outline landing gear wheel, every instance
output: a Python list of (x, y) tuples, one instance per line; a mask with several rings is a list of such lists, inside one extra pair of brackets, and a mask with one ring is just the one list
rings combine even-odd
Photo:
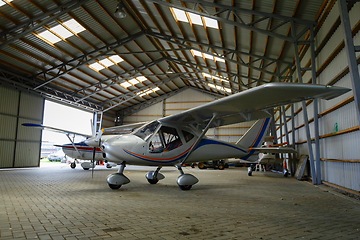
[(204, 163), (202, 162), (198, 164), (198, 168), (201, 169), (206, 169), (206, 167)]
[(283, 172), (283, 176), (286, 177), (288, 177), (289, 173), (289, 171), (285, 169)]
[(112, 167), (109, 163), (108, 165), (107, 163), (106, 168), (112, 168)]
[(74, 169), (76, 168), (76, 163), (74, 162), (73, 161), (70, 165), (71, 168)]
[(155, 184), (160, 180), (157, 179), (147, 179), (150, 184)]
[(119, 189), (122, 185), (108, 184), (110, 188), (114, 190)]
[(218, 167), (219, 170), (224, 170), (225, 168), (226, 167), (222, 164), (221, 163)]
[(82, 168), (85, 170), (89, 170), (89, 168)]
[(193, 185), (179, 185), (180, 189), (183, 190), (190, 190), (192, 186)]
[(248, 176), (252, 176), (252, 170), (250, 166), (248, 169)]

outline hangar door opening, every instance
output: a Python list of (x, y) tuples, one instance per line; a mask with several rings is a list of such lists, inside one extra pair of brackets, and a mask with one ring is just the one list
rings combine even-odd
[[(88, 135), (91, 135), (91, 120), (93, 117), (92, 113), (88, 112), (64, 105), (50, 101), (46, 100), (45, 103), (44, 112), (43, 125), (65, 130)], [(61, 145), (71, 143), (69, 139), (65, 134), (52, 131), (44, 130), (42, 135), (41, 156), (41, 163), (54, 162), (61, 162), (66, 163), (66, 160), (70, 160), (65, 155), (62, 150)], [(85, 140), (86, 137), (80, 136), (68, 135), (75, 142), (79, 142)], [(44, 164), (40, 164), (40, 166), (44, 166)]]

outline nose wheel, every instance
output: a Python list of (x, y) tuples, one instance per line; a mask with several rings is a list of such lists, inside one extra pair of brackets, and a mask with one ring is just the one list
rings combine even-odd
[(196, 177), (190, 174), (185, 174), (182, 169), (181, 166), (176, 166), (178, 169), (181, 175), (179, 177), (178, 176), (177, 183), (181, 190), (190, 190), (194, 184), (195, 185), (199, 180)]
[(117, 173), (115, 173), (108, 175), (107, 180), (107, 182), (110, 188), (114, 190), (118, 189), (123, 185), (129, 183), (130, 181), (127, 177), (123, 175), (123, 173), (125, 166), (125, 162), (121, 163), (121, 164)]

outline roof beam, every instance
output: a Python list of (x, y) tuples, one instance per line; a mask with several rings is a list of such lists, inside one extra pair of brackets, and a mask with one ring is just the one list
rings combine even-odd
[[(68, 2), (59, 6), (40, 15), (26, 21), (10, 29), (0, 32), (0, 41), (3, 41), (0, 45), (0, 49), (17, 40), (23, 37), (41, 27), (57, 19), (62, 15), (67, 13), (77, 8), (87, 2), (89, 0), (75, 0)], [(44, 18), (47, 18), (40, 22), (36, 22)], [(47, 16), (52, 15), (51, 18)]]
[[(45, 82), (35, 87), (34, 90), (35, 90), (53, 81), (59, 77), (66, 74), (75, 69), (81, 66), (90, 62), (99, 57), (107, 55), (112, 51), (116, 50), (115, 49), (135, 40), (140, 37), (143, 36), (143, 32), (139, 32), (135, 34), (102, 47), (78, 57), (77, 57), (66, 62), (46, 70), (37, 74), (32, 77), (36, 78), (41, 75)], [(49, 72), (56, 70), (58, 72), (54, 75), (51, 75), (49, 79), (48, 76)]]
[[(179, 9), (206, 17), (211, 18), (223, 23), (233, 25), (252, 31), (258, 32), (267, 35), (285, 40), (290, 42), (294, 42), (301, 37), (303, 31), (301, 29), (299, 34), (294, 37), (290, 37), (285, 35), (274, 32), (275, 29), (271, 29), (255, 27), (256, 23), (268, 21), (269, 23), (272, 19), (276, 19), (280, 22), (278, 25), (290, 24), (290, 21), (294, 21), (297, 25), (297, 29), (302, 25), (307, 29), (311, 26), (316, 25), (316, 22), (309, 21), (280, 15), (252, 10), (231, 6), (224, 5), (216, 3), (197, 0), (181, 0), (184, 2), (189, 3), (193, 3), (193, 6), (188, 8), (166, 2), (162, 0), (146, 0), (169, 7), (173, 7)], [(256, 21), (245, 22), (246, 17), (242, 19), (242, 13), (247, 15), (251, 14), (257, 16)], [(210, 13), (205, 10), (205, 6), (219, 9), (214, 13)], [(233, 13), (236, 17), (236, 21), (230, 20), (230, 17)], [(203, 12), (195, 11), (196, 7), (197, 7), (203, 10)], [(224, 15), (227, 17), (220, 17), (220, 15)], [(260, 24), (263, 25), (268, 26), (268, 24)]]
[[(258, 55), (226, 48), (209, 44), (199, 42), (173, 36), (149, 31), (146, 31), (145, 34), (149, 36), (175, 44), (183, 48), (187, 48), (189, 50), (193, 49), (203, 53), (205, 53), (218, 58), (224, 59), (225, 61), (229, 61), (243, 66), (249, 68), (279, 77), (278, 74), (271, 71), (266, 70), (266, 69), (253, 66), (251, 63), (256, 62), (260, 60), (266, 60), (270, 61), (270, 65), (275, 64), (278, 68), (280, 63), (285, 64), (287, 70), (293, 66), (293, 63), (271, 58), (269, 57)], [(250, 56), (253, 60), (250, 62), (244, 61), (241, 55)], [(206, 49), (204, 50), (189, 46), (188, 43), (194, 46), (197, 45), (203, 46)], [(223, 51), (226, 53), (224, 54), (218, 54), (218, 52)], [(236, 55), (240, 61), (237, 61), (235, 58)]]
[[(127, 71), (121, 74), (100, 81), (96, 83), (79, 90), (75, 91), (73, 94), (74, 96), (79, 93), (81, 93), (85, 96), (75, 101), (77, 102), (81, 101), (104, 90), (116, 84), (120, 83), (125, 82), (125, 80), (135, 77), (137, 76), (135, 75), (144, 76), (139, 74), (140, 72), (150, 68), (151, 67), (165, 60), (165, 58), (161, 58), (146, 64), (144, 64), (140, 66)], [(91, 88), (95, 88), (95, 89), (92, 93), (88, 94), (87, 95), (86, 91)], [(130, 75), (126, 76), (124, 76), (128, 74)]]
[(24, 77), (2, 69), (0, 69), (0, 84), (7, 82), (10, 86), (22, 89), (31, 93), (40, 95), (42, 97), (55, 100), (59, 102), (65, 103), (69, 105), (89, 111), (102, 111), (102, 106), (86, 100), (81, 100), (83, 101), (76, 102), (79, 98), (72, 95), (56, 89), (51, 87), (45, 86), (40, 89), (34, 90), (33, 86), (37, 84), (33, 79)]

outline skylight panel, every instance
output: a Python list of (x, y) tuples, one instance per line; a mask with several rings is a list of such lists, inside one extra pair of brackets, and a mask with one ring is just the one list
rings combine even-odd
[(134, 85), (139, 84), (137, 83), (141, 83), (139, 81), (135, 79), (132, 79), (128, 81), (130, 82), (130, 83)]
[(197, 56), (202, 57), (202, 53), (199, 51), (193, 49), (190, 51), (194, 54), (193, 55)]
[(117, 55), (114, 55), (108, 58), (116, 63), (118, 63), (124, 61), (121, 57)]
[(193, 24), (199, 25), (203, 25), (202, 20), (200, 15), (188, 12), (190, 19)]
[[(2, 6), (6, 4), (7, 4), (7, 3), (1, 0), (0, 1), (0, 6)], [(12, 2), (14, 0), (7, 0), (8, 2)]]
[(223, 62), (225, 63), (225, 59), (220, 58), (218, 57), (214, 57), (215, 62), (216, 61)]
[(136, 77), (136, 79), (141, 82), (142, 82), (148, 79), (144, 76), (139, 76), (141, 77)]
[(203, 53), (203, 56), (208, 59), (212, 59), (213, 61), (213, 56), (205, 53)]
[(157, 87), (152, 90), (155, 92), (161, 90), (159, 89), (161, 88)]
[(72, 33), (66, 29), (66, 28), (61, 25), (57, 25), (57, 26), (51, 28), (51, 31), (55, 32), (58, 35), (62, 38), (65, 39), (73, 35), (73, 33)]
[(86, 30), (83, 26), (79, 24), (76, 20), (72, 19), (70, 20), (69, 20), (63, 23), (63, 24), (73, 32), (76, 34), (80, 33), (81, 32)]
[(232, 89), (228, 88), (221, 86), (216, 85), (209, 83), (208, 82), (208, 86), (215, 89), (225, 92), (227, 92), (231, 93), (231, 90)]
[(90, 64), (89, 67), (97, 71), (101, 70), (105, 68), (104, 66), (96, 62), (97, 63)]
[(127, 82), (124, 82), (120, 84), (122, 87), (127, 88), (130, 86), (131, 86), (131, 84)]
[(188, 22), (188, 20), (184, 11), (180, 10), (181, 9), (172, 8), (176, 18), (179, 21)]
[(100, 61), (98, 62), (106, 67), (110, 67), (108, 66), (114, 65), (114, 63), (108, 59), (104, 59)]
[(52, 33), (46, 30), (46, 31), (43, 32), (39, 34), (38, 35), (42, 38), (54, 44), (60, 41), (61, 41), (61, 39)]
[(214, 19), (206, 17), (203, 17), (203, 18), (205, 22), (206, 27), (209, 27), (217, 29), (219, 28), (218, 25), (218, 21)]

